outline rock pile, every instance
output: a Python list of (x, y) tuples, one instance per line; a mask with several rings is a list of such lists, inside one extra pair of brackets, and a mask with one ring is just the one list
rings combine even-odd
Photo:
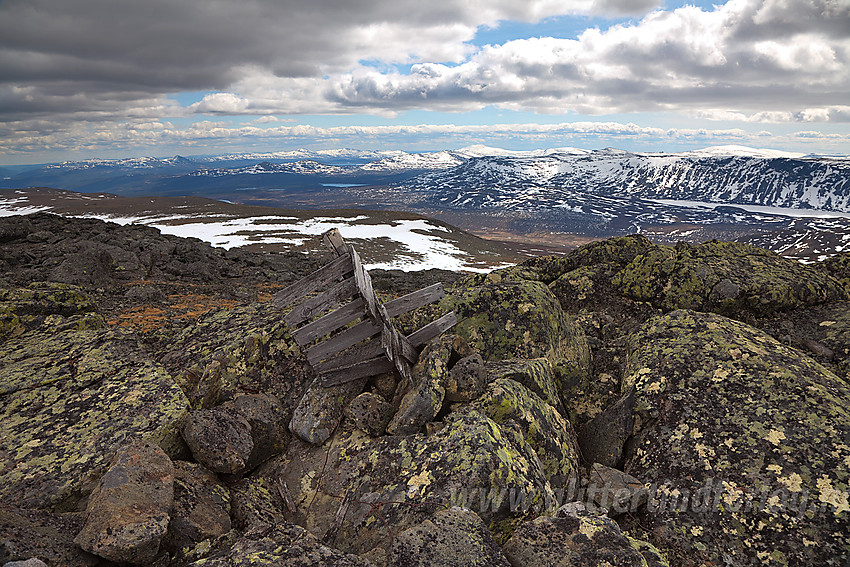
[[(400, 321), (411, 328), (441, 312), (457, 311), (459, 325), (423, 348), (410, 385), (391, 373), (326, 389), (316, 384), (280, 313), (248, 292), (239, 301), (149, 330), (114, 323), (123, 301), (143, 310), (170, 299), (144, 271), (197, 286), (196, 275), (165, 274), (166, 259), (147, 261), (143, 253), (162, 237), (143, 227), (118, 227), (39, 215), (0, 222), (0, 261), (27, 269), (6, 276), (0, 300), (0, 563), (81, 566), (132, 564), (165, 566), (312, 565), (366, 566), (791, 565), (841, 565), (850, 560), (850, 297), (845, 258), (808, 266), (739, 244), (662, 247), (636, 236), (586, 245), (565, 258), (539, 258), (508, 269), (456, 280), (440, 303)], [(210, 270), (222, 270), (217, 293), (232, 295), (227, 284), (261, 287), (294, 280), (311, 267), (235, 281), (225, 274), (241, 265), (276, 266), (277, 259), (233, 258), (192, 242)], [(102, 258), (94, 281), (83, 281), (89, 262), (57, 263), (45, 242), (65, 251)], [(118, 262), (131, 247), (142, 269)], [(130, 295), (120, 281), (128, 271)]]

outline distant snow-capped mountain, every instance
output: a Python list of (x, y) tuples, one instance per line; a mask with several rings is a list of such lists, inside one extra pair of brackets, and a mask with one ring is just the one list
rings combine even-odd
[(666, 154), (633, 153), (616, 150), (599, 150), (582, 154), (555, 151), (537, 156), (518, 156), (506, 155), (473, 157), (453, 168), (426, 173), (404, 182), (405, 186), (420, 193), (431, 193), (433, 200), (451, 206), (477, 207), (531, 201), (537, 206), (562, 206), (570, 194), (581, 193), (610, 197), (631, 197), (645, 199), (670, 199), (779, 207), (850, 211), (850, 158), (782, 157), (778, 153), (735, 147), (725, 147), (693, 152)]

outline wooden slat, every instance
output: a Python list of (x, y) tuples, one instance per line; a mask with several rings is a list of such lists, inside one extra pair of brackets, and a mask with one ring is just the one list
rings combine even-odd
[(344, 383), (357, 379), (373, 376), (394, 370), (394, 364), (384, 356), (382, 355), (373, 359), (324, 373), (320, 375), (320, 379), (323, 386), (327, 387)]
[(297, 282), (278, 292), (273, 297), (272, 302), (275, 307), (282, 308), (291, 304), (308, 294), (321, 288), (325, 287), (339, 278), (352, 271), (352, 266), (349, 254), (340, 257)]
[(358, 253), (351, 245), (350, 248), (350, 253), (352, 260), (354, 278), (359, 292), (366, 302), (367, 312), (375, 324), (381, 324), (382, 320), (378, 308), (378, 302), (372, 287), (371, 278), (363, 266)]
[(356, 320), (364, 315), (365, 303), (362, 298), (358, 297), (344, 306), (293, 332), (293, 337), (299, 346), (303, 346)]
[(301, 303), (294, 308), (285, 316), (284, 321), (289, 326), (296, 326), (312, 318), (317, 314), (337, 305), (357, 293), (357, 290), (353, 276), (337, 284), (332, 288), (316, 296), (310, 298)]
[(402, 314), (417, 308), (437, 301), (445, 296), (445, 294), (441, 283), (437, 283), (430, 286), (426, 287), (385, 303), (384, 306), (389, 317), (395, 317)]
[(346, 244), (338, 229), (331, 229), (323, 234), (322, 237), (324, 244), (338, 256), (341, 256), (347, 253), (347, 249)]
[(307, 350), (305, 354), (310, 365), (314, 365), (320, 361), (335, 353), (340, 352), (368, 338), (380, 333), (380, 327), (367, 320), (341, 332), (333, 337)]
[(445, 315), (419, 329), (407, 337), (412, 346), (417, 347), (429, 341), (438, 336), (456, 324), (457, 320), (456, 313), (453, 311)]
[(352, 365), (376, 357), (381, 356), (384, 352), (380, 341), (376, 339), (372, 339), (367, 342), (339, 353), (331, 358), (313, 365), (314, 368), (317, 373), (322, 373)]
[[(380, 339), (371, 338), (355, 348), (350, 348), (352, 344), (339, 349), (337, 355), (322, 362), (323, 358), (334, 354), (333, 350), (323, 350), (323, 357), (311, 362), (315, 370), (319, 373), (333, 370), (354, 364), (358, 362), (379, 356), (384, 352)], [(456, 324), (457, 320), (455, 313), (450, 312), (407, 336), (407, 342), (415, 349), (441, 334)], [(359, 325), (369, 325), (373, 331), (370, 337), (378, 334), (379, 329), (367, 322)], [(321, 343), (316, 348), (323, 347), (326, 343)], [(356, 329), (355, 327), (345, 332)], [(363, 336), (360, 340), (367, 338)]]

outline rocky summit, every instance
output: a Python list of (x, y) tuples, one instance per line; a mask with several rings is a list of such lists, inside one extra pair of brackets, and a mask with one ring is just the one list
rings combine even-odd
[(439, 280), (445, 283), (446, 297), (395, 320), (405, 334), (453, 309), (459, 324), (423, 347), (409, 383), (392, 373), (325, 388), (319, 383), (271, 294), (317, 269), (331, 257), (216, 249), (198, 240), (164, 236), (155, 229), (39, 214), (0, 219), (0, 564), (67, 566), (149, 565), (162, 566), (653, 566), (848, 565), (850, 551), (850, 253), (806, 265), (742, 243), (662, 246), (636, 235), (594, 242), (561, 257), (540, 257), (494, 272), (461, 277), (451, 272), (373, 272), (376, 290), (385, 301)]

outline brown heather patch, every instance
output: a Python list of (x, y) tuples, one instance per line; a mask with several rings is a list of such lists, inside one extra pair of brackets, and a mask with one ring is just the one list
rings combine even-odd
[(168, 296), (169, 304), (163, 308), (150, 305), (143, 305), (118, 313), (108, 321), (109, 324), (129, 328), (140, 333), (147, 333), (176, 323), (181, 326), (194, 322), (210, 311), (221, 309), (230, 309), (237, 305), (237, 301), (221, 298), (216, 296), (200, 294), (174, 294)]

